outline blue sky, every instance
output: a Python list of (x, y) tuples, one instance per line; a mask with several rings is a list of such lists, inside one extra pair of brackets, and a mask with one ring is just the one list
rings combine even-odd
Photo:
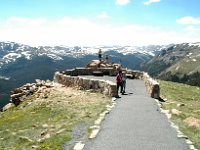
[(137, 45), (160, 44), (178, 43), (187, 42), (200, 42), (200, 12), (199, 8), (200, 4), (200, 0), (83, 0), (5, 0), (0, 0), (0, 41), (12, 41), (32, 45), (103, 45)]

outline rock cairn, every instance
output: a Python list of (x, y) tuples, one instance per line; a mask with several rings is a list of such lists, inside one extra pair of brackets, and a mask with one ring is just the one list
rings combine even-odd
[(121, 68), (121, 64), (115, 63), (109, 63), (107, 60), (103, 61), (97, 60), (93, 60), (91, 61), (85, 66), (86, 68), (95, 69), (104, 68), (108, 68), (115, 69), (116, 70)]

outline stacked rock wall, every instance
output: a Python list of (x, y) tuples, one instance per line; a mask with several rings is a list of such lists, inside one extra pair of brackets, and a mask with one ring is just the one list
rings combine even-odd
[(117, 96), (117, 93), (116, 84), (112, 82), (104, 80), (92, 79), (80, 77), (68, 75), (58, 72), (56, 72), (54, 76), (54, 82), (56, 82), (64, 85), (70, 87), (79, 87), (81, 89), (88, 90), (92, 90), (103, 93), (104, 94), (108, 96)]
[(160, 97), (160, 87), (158, 82), (150, 77), (148, 74), (149, 73), (143, 73), (143, 79), (145, 83), (146, 88), (149, 95), (153, 98), (159, 99)]
[[(151, 78), (148, 74), (148, 73), (140, 71), (134, 70), (123, 70), (121, 71), (126, 71), (126, 74), (128, 78), (133, 79), (139, 79), (144, 81), (146, 86), (147, 92), (152, 98), (156, 98), (156, 99), (160, 98), (160, 90), (159, 83), (155, 80)], [(97, 71), (102, 72), (103, 75), (108, 75), (112, 76), (117, 74), (117, 71), (115, 69), (109, 68), (100, 68), (93, 70), (95, 69), (87, 68), (75, 68), (77, 69), (67, 70), (62, 72), (61, 74), (63, 75), (67, 75), (64, 80), (66, 80), (65, 83), (69, 84), (68, 82), (72, 80), (74, 77), (72, 76), (85, 75), (93, 75), (94, 71)], [(69, 86), (77, 86), (77, 84), (75, 81), (75, 85), (72, 85), (71, 81)], [(86, 85), (82, 85), (83, 88)], [(88, 87), (84, 89), (89, 89)], [(110, 94), (113, 95), (115, 94)], [(63, 80), (62, 81), (63, 83)], [(116, 87), (116, 84), (115, 85)]]

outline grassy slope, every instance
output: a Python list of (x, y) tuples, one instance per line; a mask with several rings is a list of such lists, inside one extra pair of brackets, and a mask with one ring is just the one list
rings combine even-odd
[[(192, 117), (196, 119), (196, 121), (200, 121), (200, 87), (191, 86), (187, 85), (164, 81), (158, 81), (160, 82), (161, 92), (161, 97), (167, 99), (167, 101), (162, 105), (163, 109), (169, 110), (174, 109), (181, 111), (181, 115), (172, 115), (172, 121), (178, 125), (183, 133), (189, 137), (196, 147), (196, 148), (200, 149), (200, 127), (195, 127), (190, 125), (184, 121), (188, 118)], [(177, 106), (177, 104), (184, 104), (184, 106), (180, 107)]]
[(195, 61), (191, 59), (187, 59), (189, 58), (181, 60), (179, 62), (173, 65), (166, 70), (167, 72), (171, 71), (172, 75), (177, 74), (181, 74), (183, 76), (185, 74), (191, 74), (197, 72), (197, 71), (200, 72), (200, 68), (199, 61), (200, 63), (200, 58), (196, 59), (198, 58), (195, 58)]
[[(26, 101), (17, 107), (14, 107), (4, 113), (0, 114), (0, 138), (1, 136), (0, 145), (0, 149), (6, 149), (10, 150), (15, 149), (31, 149), (32, 146), (38, 149), (48, 149), (57, 150), (62, 149), (63, 144), (67, 142), (81, 139), (73, 139), (72, 132), (74, 128), (81, 124), (84, 128), (86, 130), (85, 133), (88, 134), (88, 128), (93, 124), (95, 120), (101, 112), (105, 110), (105, 105), (109, 104), (111, 99), (105, 98), (102, 94), (83, 91), (67, 88), (60, 87), (49, 90), (47, 95), (43, 96), (39, 95), (39, 93), (29, 96), (28, 96)], [(83, 135), (78, 138), (87, 138), (88, 135)], [(67, 146), (73, 147), (73, 144)]]

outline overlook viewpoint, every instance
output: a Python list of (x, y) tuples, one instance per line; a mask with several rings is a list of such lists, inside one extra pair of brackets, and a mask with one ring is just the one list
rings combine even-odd
[(0, 150), (200, 150), (200, 8), (200, 0), (74, 0), (2, 0), (0, 4), (0, 137)]
[[(130, 70), (124, 68), (120, 68), (126, 72), (127, 80), (126, 93), (117, 98), (115, 98), (117, 94), (116, 83), (116, 74), (119, 70), (120, 64), (111, 64), (97, 60), (94, 60), (86, 65), (86, 68), (77, 68), (54, 73), (54, 82), (64, 86), (65, 87), (78, 87), (82, 90), (99, 92), (108, 97), (113, 97), (112, 102), (94, 123), (94, 125), (90, 127), (91, 131), (89, 139), (80, 134), (74, 143), (73, 149), (76, 150), (156, 150), (184, 150), (193, 149), (190, 147), (194, 147), (188, 137), (183, 134), (176, 125), (169, 120), (169, 115), (160, 106), (159, 100), (163, 100), (160, 97), (160, 88), (158, 82), (150, 77), (147, 73), (138, 71)], [(41, 87), (50, 88), (55, 85), (49, 81), (49, 83), (37, 80), (36, 84), (32, 84), (26, 85), (13, 91), (11, 97), (14, 104), (18, 107), (26, 101), (23, 94), (32, 93), (30, 94), (38, 93), (38, 89), (44, 89)], [(69, 145), (66, 142), (62, 147), (62, 149), (69, 150)], [(9, 110), (5, 105), (4, 111)], [(38, 146), (33, 145), (32, 147), (38, 149)], [(42, 96), (48, 98), (48, 92), (47, 95)], [(51, 137), (46, 133), (49, 137), (47, 139)]]

